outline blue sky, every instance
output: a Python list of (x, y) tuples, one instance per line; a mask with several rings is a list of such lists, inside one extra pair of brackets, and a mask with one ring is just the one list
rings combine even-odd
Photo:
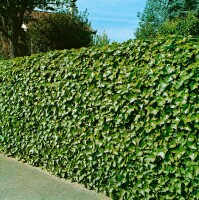
[(92, 25), (93, 29), (97, 30), (99, 34), (100, 33), (104, 31), (106, 32), (111, 41), (122, 42), (128, 39), (133, 38), (134, 38), (134, 33), (136, 29), (138, 26), (139, 19), (137, 18), (137, 14), (139, 11), (143, 11), (146, 1), (147, 0), (77, 0), (77, 6), (80, 11), (84, 11), (86, 8), (89, 14), (88, 18)]

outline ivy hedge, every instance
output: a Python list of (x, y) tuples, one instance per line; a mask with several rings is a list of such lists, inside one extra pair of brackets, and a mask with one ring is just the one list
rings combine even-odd
[(0, 63), (0, 152), (12, 156), (36, 166), (43, 167), (55, 174), (84, 184), (87, 188), (103, 191), (114, 199), (199, 199), (199, 99), (198, 95), (199, 83), (199, 40), (191, 37), (184, 38), (177, 36), (172, 36), (166, 39), (162, 38), (155, 41), (129, 41), (122, 44), (115, 44), (99, 48), (95, 47), (72, 50), (57, 51), (20, 58)]

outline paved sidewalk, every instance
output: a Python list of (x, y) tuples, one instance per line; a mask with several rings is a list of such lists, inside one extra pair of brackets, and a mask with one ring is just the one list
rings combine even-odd
[(0, 200), (111, 200), (102, 194), (97, 193), (93, 191), (85, 189), (82, 185), (75, 183), (71, 183), (70, 181), (58, 178), (40, 169), (18, 161), (16, 159), (8, 158), (0, 154)]

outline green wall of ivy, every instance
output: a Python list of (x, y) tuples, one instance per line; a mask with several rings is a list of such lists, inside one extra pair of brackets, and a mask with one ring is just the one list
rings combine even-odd
[(114, 199), (199, 199), (199, 99), (198, 95), (199, 83), (199, 40), (189, 37), (184, 38), (172, 36), (166, 39), (160, 39), (154, 42), (146, 41), (131, 41), (121, 44), (115, 44), (100, 48), (94, 47), (68, 51), (57, 51), (20, 58), (0, 63), (0, 152), (12, 156), (36, 166), (43, 167), (55, 174), (82, 183), (87, 187), (99, 191), (103, 191)]

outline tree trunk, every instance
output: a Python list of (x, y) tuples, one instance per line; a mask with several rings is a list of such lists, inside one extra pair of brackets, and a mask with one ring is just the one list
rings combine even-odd
[(13, 58), (17, 57), (19, 55), (18, 50), (18, 41), (14, 40), (15, 39), (10, 39), (10, 57)]

